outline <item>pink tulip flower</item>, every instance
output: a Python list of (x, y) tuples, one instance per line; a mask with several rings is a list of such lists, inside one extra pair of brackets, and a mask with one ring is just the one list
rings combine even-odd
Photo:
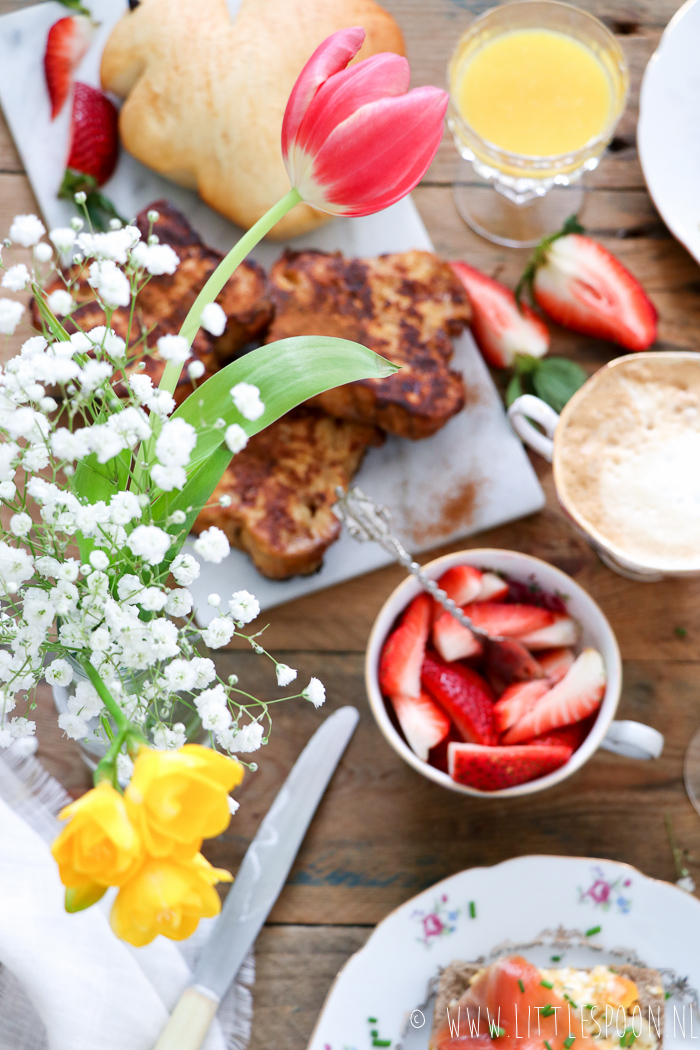
[(405, 58), (392, 53), (381, 53), (347, 67), (364, 42), (365, 31), (358, 27), (335, 32), (318, 47), (298, 77), (285, 110), (282, 132), (282, 153), (292, 185), (308, 205), (332, 214), (360, 216), (379, 211), (397, 202), (414, 188), (426, 172), (439, 146), (448, 99), (447, 93), (432, 86), (408, 90), (411, 70)]

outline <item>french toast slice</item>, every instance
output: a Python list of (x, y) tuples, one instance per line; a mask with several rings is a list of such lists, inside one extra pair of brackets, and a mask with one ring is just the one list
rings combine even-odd
[[(294, 575), (312, 573), (320, 567), (326, 550), (340, 536), (341, 524), (332, 512), (336, 486), (347, 486), (358, 469), (368, 447), (380, 445), (383, 440), (382, 432), (376, 428), (334, 418), (319, 409), (302, 406), (284, 416), (250, 439), (245, 449), (235, 455), (211, 498), (213, 503), (201, 511), (192, 530), (198, 533), (213, 525), (222, 529), (232, 545), (247, 552), (259, 571), (270, 578), (284, 579)], [(231, 505), (225, 508), (215, 503), (222, 495), (231, 498)]]
[(337, 417), (379, 427), (392, 434), (413, 439), (425, 438), (435, 433), (465, 405), (463, 377), (448, 366), (453, 353), (452, 337), (458, 335), (471, 318), (467, 295), (448, 264), (429, 252), (413, 251), (363, 259), (346, 259), (339, 253), (287, 250), (270, 271), (271, 293), (275, 312), (266, 342), (304, 334), (340, 337), (360, 342), (400, 366), (402, 370), (388, 378), (360, 380), (317, 395), (311, 402)]
[[(499, 1032), (490, 1035), (494, 1045), (516, 1046), (524, 1036), (530, 1016), (538, 1027), (538, 1037), (554, 1050), (574, 1044), (604, 1050), (615, 1050), (621, 1043), (619, 1028), (635, 1030), (636, 1037), (646, 1050), (662, 1050), (665, 995), (661, 974), (655, 969), (627, 964), (589, 968), (534, 968), (520, 956), (509, 956), (485, 968), (474, 963), (455, 961), (442, 971), (437, 988), (429, 1050), (459, 1050), (460, 1039), (467, 1045), (475, 1024), (486, 1042), (489, 1036), (490, 1018), (498, 1016)], [(540, 1032), (539, 1025), (547, 1017), (548, 1031)], [(625, 1024), (621, 1024), (619, 1010), (624, 1012)]]
[[(152, 229), (161, 243), (171, 245), (181, 261), (173, 275), (152, 276), (137, 295), (131, 332), (131, 345), (144, 331), (147, 350), (140, 373), (150, 376), (157, 386), (165, 366), (156, 349), (157, 340), (164, 334), (177, 334), (197, 295), (222, 258), (221, 253), (205, 245), (181, 212), (167, 201), (161, 200), (144, 209), (135, 221), (145, 240), (149, 233), (148, 212), (153, 209), (160, 214)], [(206, 367), (202, 382), (230, 360), (247, 344), (259, 338), (269, 323), (272, 313), (268, 282), (264, 270), (255, 262), (246, 260), (239, 266), (216, 299), (227, 315), (226, 328), (221, 336), (215, 337), (200, 328), (193, 342), (191, 360), (201, 360)], [(81, 275), (73, 290), (74, 299), (85, 303), (62, 321), (68, 331), (87, 330), (105, 323), (105, 315), (87, 282), (88, 269), (84, 266), (71, 268), (71, 276)], [(112, 315), (111, 326), (125, 341), (129, 333), (129, 308), (119, 308)], [(184, 369), (175, 396), (179, 404), (193, 388)], [(48, 294), (65, 285), (58, 276), (46, 289)], [(35, 323), (40, 323), (37, 308), (33, 305)]]

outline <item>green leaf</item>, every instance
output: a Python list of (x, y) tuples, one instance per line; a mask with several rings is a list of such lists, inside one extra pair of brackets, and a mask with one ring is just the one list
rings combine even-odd
[[(205, 426), (212, 426), (217, 419), (223, 419), (227, 426), (235, 422), (240, 424), (249, 436), (257, 433), (297, 405), (322, 392), (359, 379), (388, 377), (399, 368), (360, 344), (346, 340), (321, 336), (301, 336), (278, 341), (258, 348), (233, 362), (209, 379), (186, 399), (171, 417), (183, 419), (200, 430)], [(231, 388), (243, 380), (259, 388), (266, 412), (256, 421), (245, 420), (234, 406), (230, 393)], [(199, 435), (190, 463), (191, 468), (206, 459), (223, 441), (222, 429)]]
[(553, 357), (544, 359), (534, 373), (532, 379), (535, 393), (557, 411), (561, 411), (571, 397), (583, 384), (588, 378), (587, 374), (580, 366), (573, 362), (565, 359)]
[[(318, 394), (346, 383), (365, 378), (384, 378), (397, 372), (399, 368), (360, 344), (346, 340), (320, 336), (303, 336), (279, 341), (260, 347), (228, 365), (191, 394), (171, 417), (183, 419), (197, 428), (199, 437), (188, 468), (188, 482), (178, 495), (157, 491), (153, 504), (154, 521), (161, 520), (177, 508), (202, 506), (210, 496), (232, 456), (223, 444), (225, 428), (201, 432), (204, 427), (211, 427), (217, 419), (223, 419), (226, 425), (237, 422), (251, 437), (293, 408)], [(231, 388), (243, 380), (259, 388), (266, 412), (256, 421), (245, 420), (234, 406), (230, 393)], [(197, 468), (208, 461), (222, 445), (228, 458), (223, 466), (223, 457), (216, 457), (216, 469), (200, 475)]]
[[(94, 453), (77, 463), (76, 470), (70, 482), (71, 492), (80, 498), (94, 505), (102, 499), (107, 503), (116, 492), (126, 489), (129, 477), (131, 461), (131, 451), (125, 450), (104, 465), (99, 463)], [(94, 546), (94, 541), (77, 532), (76, 539), (82, 561), (86, 562)]]
[(520, 396), (524, 393), (520, 375), (516, 373), (510, 379), (505, 394), (505, 401), (507, 408)]
[(33, 284), (32, 289), (37, 307), (44, 321), (48, 327), (55, 340), (62, 342), (68, 341), (70, 338), (66, 330), (61, 324), (50, 309), (44, 299), (42, 289), (37, 285)]

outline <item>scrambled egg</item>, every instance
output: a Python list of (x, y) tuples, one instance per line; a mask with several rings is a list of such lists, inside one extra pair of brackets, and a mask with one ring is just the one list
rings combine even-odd
[(637, 985), (631, 980), (614, 972), (607, 966), (599, 965), (587, 971), (571, 968), (541, 969), (542, 979), (551, 982), (554, 990), (570, 1007), (572, 1034), (584, 1033), (595, 1039), (602, 1050), (617, 1050), (634, 1045), (635, 1050), (658, 1050), (661, 1041), (657, 1028), (661, 1022), (639, 1005)]

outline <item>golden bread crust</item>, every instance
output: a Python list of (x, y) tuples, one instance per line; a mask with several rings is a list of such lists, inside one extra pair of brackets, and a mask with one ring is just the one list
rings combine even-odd
[[(180, 184), (197, 189), (208, 205), (247, 229), (290, 189), (280, 150), (280, 137), (284, 110), (296, 78), (313, 51), (325, 38), (339, 29), (362, 25), (368, 33), (359, 58), (385, 51), (404, 53), (403, 39), (395, 20), (372, 0), (304, 0), (303, 4), (280, 0), (244, 0), (233, 23), (224, 0), (142, 0), (135, 10), (126, 13), (113, 29), (102, 55), (101, 78), (103, 87), (125, 99), (120, 114), (120, 135), (125, 148), (147, 166)], [(299, 205), (274, 228), (273, 237), (289, 238), (328, 221), (328, 216), (303, 205)]]
[(359, 467), (367, 447), (382, 443), (382, 433), (370, 426), (363, 426), (335, 419), (316, 409), (300, 406), (252, 438), (244, 449), (235, 456), (212, 496), (212, 503), (224, 495), (232, 498), (230, 507), (208, 506), (200, 514), (192, 531), (198, 533), (213, 525), (223, 529), (232, 545), (247, 552), (260, 572), (271, 578), (282, 579), (295, 575), (312, 573), (319, 568), (326, 550), (339, 536), (340, 524), (332, 511), (336, 485), (347, 486)]
[(378, 426), (388, 432), (413, 439), (428, 437), (441, 429), (465, 404), (463, 377), (448, 367), (453, 352), (452, 339), (471, 318), (467, 296), (448, 265), (429, 252), (413, 251), (370, 259), (344, 259), (340, 254), (311, 251), (285, 252), (269, 273), (275, 314), (266, 341), (305, 334), (335, 336), (360, 342), (402, 367), (390, 378), (363, 380), (320, 394), (312, 402), (337, 417)]

